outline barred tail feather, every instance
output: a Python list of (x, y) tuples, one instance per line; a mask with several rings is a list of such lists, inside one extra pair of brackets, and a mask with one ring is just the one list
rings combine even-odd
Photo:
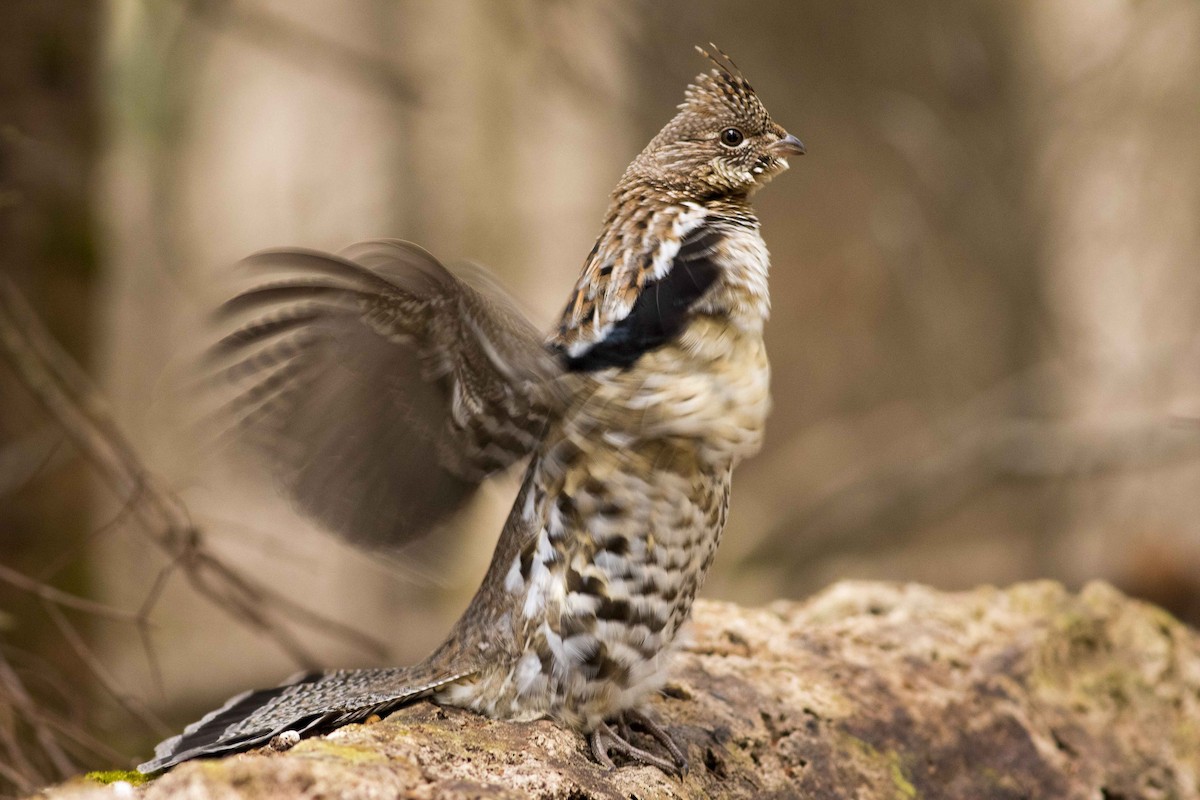
[(155, 748), (155, 758), (138, 766), (139, 771), (146, 774), (168, 769), (184, 761), (243, 751), (266, 744), (274, 737), (286, 731), (294, 731), (303, 737), (323, 732), (388, 711), (431, 694), (440, 687), (470, 675), (472, 671), (458, 672), (435, 671), (423, 665), (417, 667), (304, 674), (278, 687), (239, 694), (185, 729), (183, 733), (162, 742)]

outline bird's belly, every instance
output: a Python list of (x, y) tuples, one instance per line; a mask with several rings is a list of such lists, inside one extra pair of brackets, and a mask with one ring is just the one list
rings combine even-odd
[(504, 582), (512, 604), (507, 618), (517, 645), (509, 657), (464, 686), (449, 690), (442, 700), (508, 719), (554, 718), (581, 730), (590, 730), (602, 721), (636, 705), (661, 686), (679, 628), (686, 619), (716, 549), (725, 520), (729, 486), (729, 469), (716, 473), (699, 469), (695, 457), (658, 445), (652, 448), (612, 449), (603, 447), (570, 466), (548, 460), (531, 467), (532, 477), (545, 470), (541, 485), (557, 486), (557, 490), (530, 493), (524, 512), (536, 526), (536, 536), (512, 563)]

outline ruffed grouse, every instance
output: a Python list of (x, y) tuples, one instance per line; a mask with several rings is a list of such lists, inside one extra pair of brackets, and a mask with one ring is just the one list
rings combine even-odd
[[(161, 770), (188, 759), (247, 749), (289, 730), (307, 736), (424, 698), (509, 720), (554, 719), (586, 735), (599, 762), (612, 766), (611, 753), (668, 770), (684, 768), (686, 757), (667, 734), (637, 709), (664, 681), (673, 645), (711, 562), (725, 523), (733, 467), (759, 449), (770, 401), (763, 330), (768, 314), (768, 255), (749, 198), (805, 148), (773, 120), (731, 60), (702, 51), (716, 66), (690, 84), (679, 111), (629, 166), (614, 192), (601, 231), (555, 331), (544, 340), (482, 273), (449, 271), (421, 247), (398, 240), (369, 241), (334, 255), (302, 250), (271, 250), (251, 256), (250, 264), (294, 273), (236, 296), (225, 311), (256, 316), (216, 345), (226, 378), (245, 387), (236, 404), (239, 427), (269, 452), (267, 462), (299, 506), (327, 527), (363, 545), (387, 546), (408, 541), (460, 507), (484, 478), (528, 457), (524, 480), (479, 591), (442, 645), (418, 666), (315, 674), (278, 688), (242, 694), (161, 745), (142, 771)], [(671, 760), (630, 743), (627, 722), (643, 727), (663, 745)]]

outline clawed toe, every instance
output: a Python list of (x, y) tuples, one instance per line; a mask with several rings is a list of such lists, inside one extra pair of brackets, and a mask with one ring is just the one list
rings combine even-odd
[[(595, 759), (608, 770), (617, 768), (609, 753), (615, 753), (635, 763), (657, 767), (665, 773), (684, 777), (688, 768), (688, 762), (681, 748), (664, 729), (640, 711), (628, 711), (615, 721), (616, 729), (607, 722), (602, 722), (587, 738)], [(642, 729), (666, 749), (670, 756), (671, 761), (634, 745), (631, 741), (631, 725), (635, 725)]]

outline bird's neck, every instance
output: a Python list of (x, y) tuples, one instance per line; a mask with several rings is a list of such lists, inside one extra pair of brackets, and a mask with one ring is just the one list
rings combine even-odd
[(701, 207), (715, 214), (755, 218), (750, 202), (750, 195), (745, 192), (732, 192), (714, 187), (707, 187), (694, 181), (677, 181), (639, 174), (627, 174), (613, 191), (605, 218), (605, 230), (625, 217), (636, 216), (636, 210), (678, 206), (687, 207)]

